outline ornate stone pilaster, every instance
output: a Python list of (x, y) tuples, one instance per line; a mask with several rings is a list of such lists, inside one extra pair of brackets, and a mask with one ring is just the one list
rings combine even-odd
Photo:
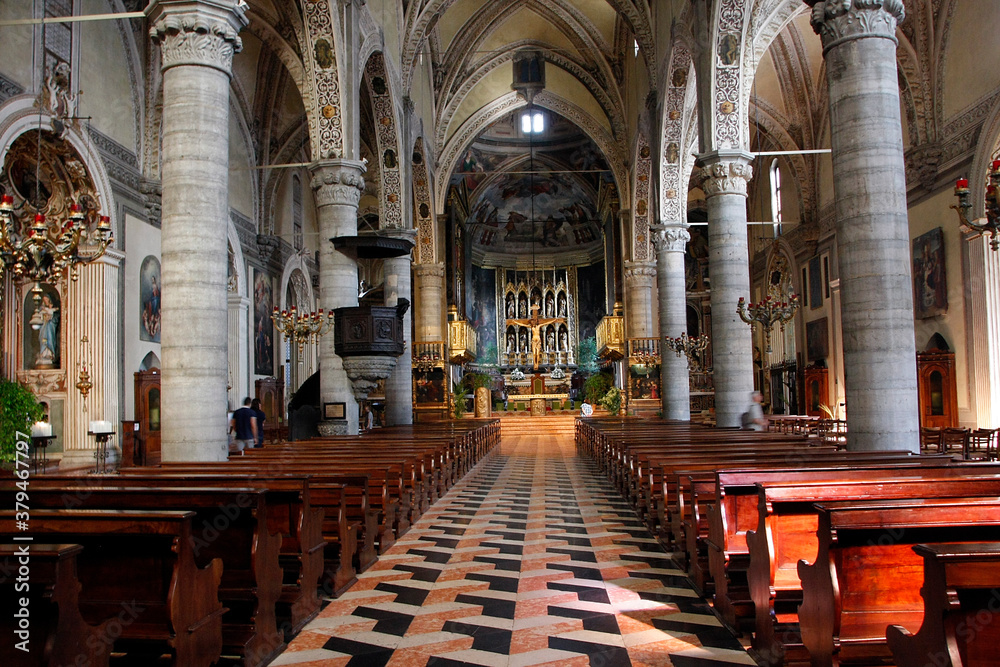
[[(403, 353), (397, 360), (397, 365), (385, 383), (386, 397), (386, 425), (411, 424), (413, 419), (412, 344), (410, 337), (412, 316), (410, 307), (403, 316), (403, 327), (405, 344)], [(385, 306), (396, 306), (398, 299), (403, 298), (412, 303), (411, 272), (411, 254), (405, 256), (385, 259), (383, 263)], [(399, 229), (386, 233), (391, 236), (408, 240), (413, 243), (417, 236), (417, 229)]]
[(626, 302), (626, 310), (628, 317), (628, 337), (633, 338), (648, 337), (653, 336), (652, 297), (653, 286), (656, 276), (656, 266), (654, 262), (638, 261), (626, 261), (624, 274), (627, 291)]
[(413, 268), (415, 277), (417, 282), (415, 311), (416, 325), (416, 339), (421, 342), (445, 340), (444, 323), (445, 304), (444, 300), (445, 288), (445, 263), (436, 263), (434, 264), (416, 264)]
[[(358, 272), (356, 259), (334, 249), (331, 239), (340, 236), (355, 236), (357, 232), (357, 209), (364, 186), (365, 165), (361, 162), (346, 160), (324, 160), (313, 163), (310, 167), (321, 241), (320, 246), (319, 271), (320, 277), (319, 306), (329, 312), (339, 307), (358, 306)], [(346, 424), (337, 424), (332, 433), (358, 434), (358, 406), (351, 383), (344, 369), (342, 359), (334, 352), (334, 336), (328, 335), (321, 338), (319, 345), (321, 389), (321, 402), (346, 402)]]
[(228, 456), (226, 410), (228, 373), (227, 234), (228, 218), (229, 90), (233, 55), (243, 48), (237, 33), (248, 23), (243, 11), (234, 0), (154, 0), (149, 13), (150, 39), (159, 46), (163, 76), (161, 259), (162, 269), (161, 334), (162, 375), (161, 380), (162, 452), (164, 461), (224, 460)]
[(686, 332), (686, 289), (685, 250), (690, 237), (686, 224), (662, 224), (651, 228), (651, 239), (655, 250), (659, 299), (661, 355), (661, 396), (663, 416), (667, 419), (690, 421), (690, 383), (687, 357), (683, 355), (679, 357), (667, 349), (665, 343), (666, 338), (675, 338)]
[(919, 450), (919, 421), (915, 360), (914, 322), (903, 146), (897, 73), (895, 27), (904, 15), (902, 0), (859, 0), (853, 3), (812, 1), (812, 26), (822, 36), (829, 91), (832, 159), (842, 311), (845, 389), (848, 427), (849, 450)]
[(752, 346), (751, 330), (737, 315), (737, 299), (750, 296), (746, 207), (747, 185), (752, 175), (751, 154), (740, 151), (720, 151), (698, 156), (699, 164), (704, 168), (701, 186), (707, 198), (708, 212), (709, 267), (712, 284), (711, 292), (713, 357), (713, 377), (715, 389), (716, 425), (722, 427), (739, 427), (741, 414), (748, 407), (753, 386)]
[(228, 332), (229, 336), (228, 353), (228, 383), (230, 387), (228, 395), (230, 408), (234, 410), (242, 405), (243, 398), (250, 394), (250, 351), (249, 347), (250, 333), (250, 317), (251, 299), (236, 292), (230, 292), (228, 296)]

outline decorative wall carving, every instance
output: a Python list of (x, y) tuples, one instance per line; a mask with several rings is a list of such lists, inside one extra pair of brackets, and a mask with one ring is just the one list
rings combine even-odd
[(902, 22), (905, 16), (905, 8), (902, 0), (866, 0), (854, 3), (843, 0), (806, 0), (812, 5), (811, 22), (814, 29), (821, 37), (825, 51), (847, 40), (868, 37), (883, 37), (898, 42), (895, 35), (897, 25)]
[(632, 255), (635, 260), (643, 261), (649, 258), (649, 217), (650, 179), (652, 175), (651, 151), (646, 133), (640, 131), (638, 140), (634, 166), (635, 177), (633, 203), (633, 242)]
[[(336, 34), (330, 3), (326, 0), (314, 0), (303, 3), (307, 33), (307, 56), (305, 60), (308, 78), (312, 83), (312, 100), (306, 100), (307, 105), (311, 102), (313, 108), (307, 108), (312, 138), (313, 157), (327, 159), (343, 157), (344, 147), (342, 121), (342, 104), (337, 57), (330, 60), (320, 57), (324, 63), (330, 63), (326, 68), (315, 60), (317, 43), (330, 39)], [(337, 50), (335, 41), (330, 49), (336, 57)], [(325, 49), (320, 48), (321, 56), (325, 53)]]
[(430, 173), (424, 153), (423, 137), (419, 137), (415, 142), (412, 159), (414, 207), (414, 216), (418, 232), (417, 245), (415, 252), (415, 258), (418, 263), (433, 263), (436, 249), (433, 210), (430, 199)]
[(751, 165), (741, 160), (720, 160), (705, 166), (701, 175), (702, 181), (700, 186), (705, 193), (706, 197), (710, 197), (723, 194), (737, 194), (747, 196), (747, 185), (752, 176), (753, 169)]
[(372, 103), (377, 147), (380, 178), (379, 187), (380, 213), (379, 219), (381, 228), (401, 228), (403, 224), (400, 173), (400, 148), (397, 133), (397, 126), (392, 99), (382, 54), (376, 53), (370, 57), (365, 68), (364, 78)]
[[(232, 68), (232, 57), (242, 50), (242, 43), (232, 22), (200, 13), (192, 13), (183, 14), (165, 13), (149, 30), (150, 39), (161, 47), (163, 70), (179, 65), (196, 65), (213, 67), (230, 75)], [(234, 10), (234, 14), (242, 20), (242, 10)]]

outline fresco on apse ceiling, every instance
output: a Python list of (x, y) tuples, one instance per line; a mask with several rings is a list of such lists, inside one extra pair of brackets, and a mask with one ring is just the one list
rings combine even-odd
[(468, 222), (474, 243), (486, 249), (508, 253), (529, 254), (535, 249), (588, 247), (600, 241), (601, 235), (594, 204), (594, 198), (573, 176), (557, 173), (550, 173), (543, 176), (530, 174), (503, 174), (481, 190), (475, 197)]

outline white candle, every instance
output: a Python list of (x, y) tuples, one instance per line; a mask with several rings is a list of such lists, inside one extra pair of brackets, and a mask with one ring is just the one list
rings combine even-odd
[(52, 428), (50, 423), (39, 421), (33, 424), (31, 428), (31, 437), (51, 437), (52, 433)]
[(94, 434), (98, 434), (113, 433), (113, 428), (110, 421), (90, 421), (90, 432)]

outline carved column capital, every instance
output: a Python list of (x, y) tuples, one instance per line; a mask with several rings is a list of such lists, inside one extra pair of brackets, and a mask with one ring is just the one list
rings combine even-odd
[(308, 167), (312, 175), (311, 187), (315, 194), (316, 207), (335, 205), (353, 206), (357, 208), (365, 186), (364, 175), (366, 168), (364, 163), (355, 160), (321, 160), (313, 163)]
[(815, 32), (820, 35), (825, 52), (837, 45), (850, 40), (869, 37), (879, 37), (889, 39), (896, 43), (895, 31), (897, 26), (905, 18), (905, 8), (902, 0), (806, 0), (807, 4), (812, 5), (811, 24)]
[(249, 23), (243, 8), (234, 0), (155, 0), (149, 12), (149, 37), (161, 50), (161, 67), (163, 71), (175, 66), (190, 65), (211, 67), (231, 76), (233, 55), (242, 50), (242, 42), (238, 35), (239, 31)]
[(630, 287), (652, 287), (656, 274), (656, 265), (654, 262), (634, 261), (625, 261), (625, 267), (624, 274), (626, 282)]
[(686, 248), (686, 244), (690, 241), (690, 234), (687, 229), (687, 225), (655, 225), (650, 228), (651, 240), (657, 252), (685, 252)]
[(698, 156), (698, 164), (703, 168), (699, 185), (707, 197), (724, 194), (737, 194), (747, 196), (747, 184), (752, 177), (753, 169), (750, 163), (753, 158), (752, 154), (741, 151), (717, 151)]
[(423, 263), (413, 265), (414, 274), (420, 279), (433, 278), (443, 278), (445, 274), (445, 263)]

